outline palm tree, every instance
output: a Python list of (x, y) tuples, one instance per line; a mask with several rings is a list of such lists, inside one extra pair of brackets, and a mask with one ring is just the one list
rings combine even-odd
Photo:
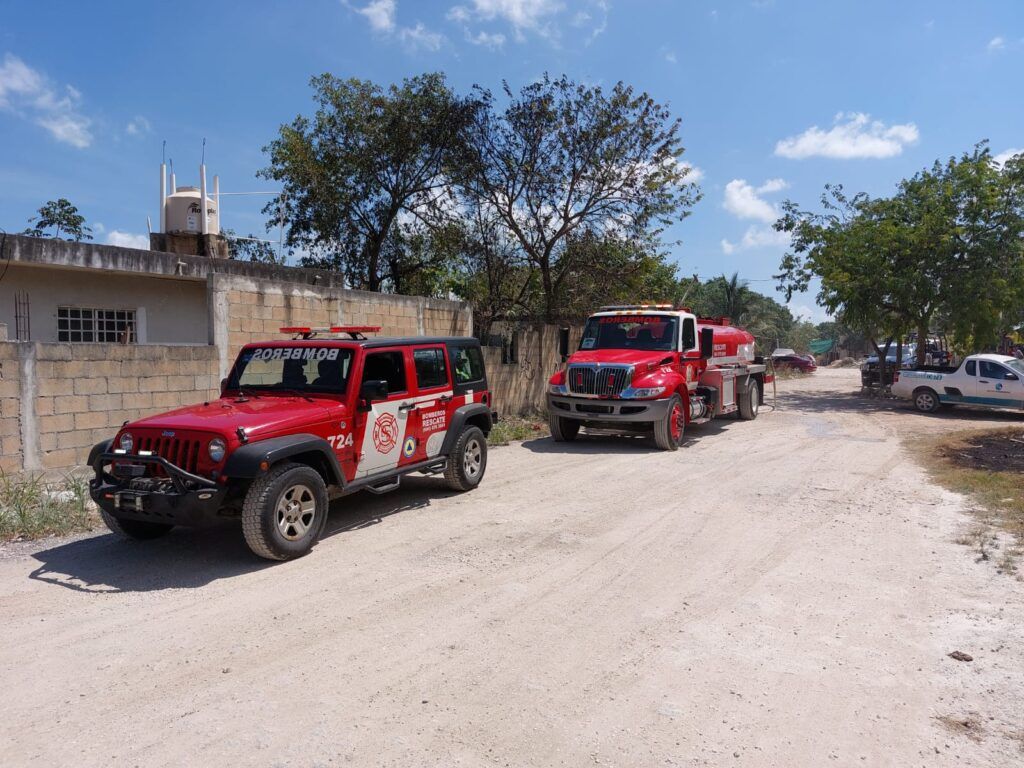
[(747, 311), (748, 303), (746, 295), (747, 289), (747, 282), (739, 279), (738, 272), (734, 272), (731, 278), (726, 278), (723, 273), (722, 277), (725, 303), (725, 314), (738, 323)]

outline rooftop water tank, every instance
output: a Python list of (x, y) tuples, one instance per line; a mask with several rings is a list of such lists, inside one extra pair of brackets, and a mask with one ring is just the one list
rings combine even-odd
[[(201, 233), (202, 229), (201, 214), (202, 207), (200, 190), (196, 187), (185, 186), (177, 188), (174, 193), (167, 196), (166, 201), (166, 230), (170, 233)], [(220, 235), (219, 214), (214, 198), (208, 196), (206, 202), (206, 212), (208, 228), (208, 233), (212, 235)]]

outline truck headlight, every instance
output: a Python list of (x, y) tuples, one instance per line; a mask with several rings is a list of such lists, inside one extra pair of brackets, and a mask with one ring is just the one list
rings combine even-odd
[(226, 444), (221, 438), (215, 438), (208, 444), (208, 452), (212, 461), (218, 463), (224, 458), (226, 451)]
[(133, 449), (134, 443), (133, 436), (129, 433), (124, 433), (119, 440), (119, 447), (127, 453), (131, 453)]
[(549, 392), (552, 394), (563, 395), (567, 394), (567, 387), (564, 385), (553, 384), (549, 384)]
[(621, 397), (633, 399), (645, 399), (657, 397), (666, 392), (667, 388), (663, 386), (658, 387), (642, 388), (628, 388), (622, 392)]

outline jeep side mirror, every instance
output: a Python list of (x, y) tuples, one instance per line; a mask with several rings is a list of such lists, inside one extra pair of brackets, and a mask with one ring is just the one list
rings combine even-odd
[(227, 377), (220, 379), (220, 392), (223, 396), (223, 394), (226, 388), (228, 382), (228, 378)]
[(570, 329), (567, 327), (559, 327), (559, 333), (558, 348), (559, 354), (563, 363), (567, 361), (569, 354), (569, 335)]
[(714, 332), (713, 328), (706, 327), (701, 329), (700, 334), (700, 354), (703, 359), (709, 359), (713, 357), (714, 351)]
[(377, 401), (386, 400), (389, 393), (387, 380), (368, 380), (363, 382), (360, 391), (360, 398), (367, 406)]

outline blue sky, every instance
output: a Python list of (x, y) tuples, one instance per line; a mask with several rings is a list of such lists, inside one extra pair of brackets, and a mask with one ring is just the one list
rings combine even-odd
[[(504, 79), (516, 88), (546, 71), (605, 86), (622, 79), (667, 104), (681, 117), (685, 159), (695, 167), (705, 197), (671, 236), (682, 241), (672, 252), (684, 273), (708, 277), (737, 270), (758, 290), (773, 293), (771, 277), (785, 248), (768, 226), (783, 198), (813, 206), (826, 182), (884, 195), (904, 176), (989, 138), (994, 155), (1024, 147), (1024, 3), (1017, 1), (740, 0), (736, 2), (648, 0), (318, 0), (282, 2), (35, 2), (0, 0), (0, 227), (18, 232), (43, 201), (63, 195), (76, 203), (103, 242), (130, 243), (146, 232), (146, 216), (158, 219), (158, 166), (164, 139), (182, 184), (197, 183), (202, 137), (206, 137), (209, 173), (219, 173), (225, 192), (274, 189), (254, 175), (266, 162), (261, 150), (281, 124), (310, 109), (308, 78), (323, 71), (386, 83), (424, 71), (443, 70), (458, 91), (477, 83), (497, 90)], [(262, 232), (258, 198), (232, 198), (222, 206), (223, 224), (240, 231)], [(811, 295), (794, 298), (793, 310), (821, 319)]]

